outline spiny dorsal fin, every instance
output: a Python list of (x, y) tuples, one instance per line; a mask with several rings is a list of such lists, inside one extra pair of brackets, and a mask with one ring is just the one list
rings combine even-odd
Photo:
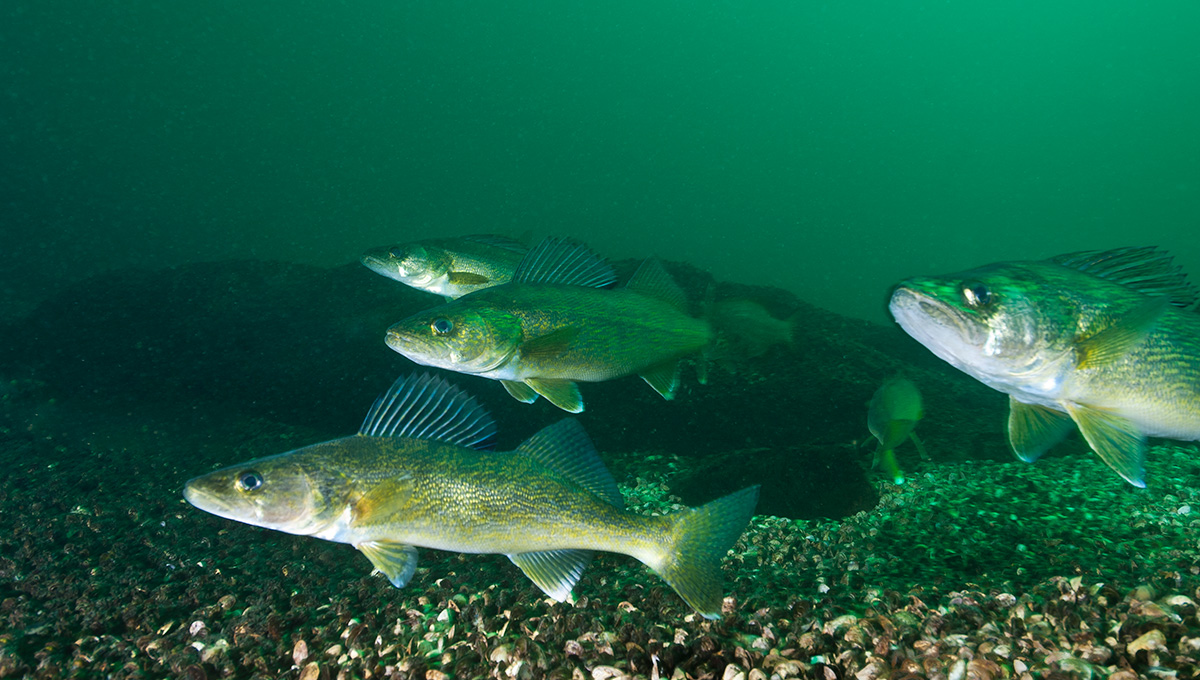
[(687, 314), (687, 300), (685, 292), (677, 284), (658, 259), (652, 257), (645, 260), (627, 283), (626, 288), (647, 296), (656, 298), (668, 303)]
[(565, 419), (543, 429), (524, 442), (516, 449), (516, 453), (530, 456), (536, 461), (573, 481), (602, 499), (620, 508), (624, 507), (622, 497), (611, 474), (607, 469), (582, 426), (574, 419)]
[(1186, 274), (1179, 265), (1174, 264), (1170, 254), (1153, 246), (1143, 247), (1127, 247), (1104, 251), (1084, 251), (1060, 255), (1051, 259), (1055, 263), (1125, 285), (1146, 295), (1166, 297), (1173, 306), (1190, 309), (1200, 298), (1200, 291), (1186, 279)]
[(572, 588), (579, 579), (592, 557), (591, 551), (568, 549), (563, 550), (521, 553), (508, 555), (511, 561), (519, 567), (547, 596), (558, 602), (563, 602), (569, 599)]
[(556, 283), (601, 288), (611, 285), (616, 281), (616, 274), (608, 263), (582, 243), (564, 238), (548, 237), (524, 256), (513, 275), (512, 283)]
[(361, 435), (383, 437), (404, 437), (440, 441), (480, 449), (492, 448), (496, 427), (489, 413), (473, 398), (457, 387), (429, 374), (421, 374), (400, 377), (376, 400), (359, 431)]

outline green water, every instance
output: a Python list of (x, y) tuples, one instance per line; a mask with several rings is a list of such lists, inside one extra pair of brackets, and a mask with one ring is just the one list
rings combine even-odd
[(368, 247), (415, 238), (481, 232), (564, 234), (584, 238), (610, 258), (660, 256), (691, 261), (728, 280), (777, 284), (829, 309), (884, 322), (887, 287), (904, 276), (960, 269), (994, 260), (1036, 258), (1071, 250), (1157, 243), (1172, 250), (1193, 274), (1200, 272), (1200, 169), (1199, 4), (1192, 2), (668, 2), (242, 1), (81, 3), (8, 0), (0, 8), (0, 155), (5, 167), (0, 179), (0, 312), (18, 314), (66, 283), (110, 267), (233, 258), (279, 259), (332, 264), (351, 260)]

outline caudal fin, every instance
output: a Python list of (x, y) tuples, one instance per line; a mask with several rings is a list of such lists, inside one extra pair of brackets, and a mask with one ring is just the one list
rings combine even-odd
[(713, 619), (719, 618), (723, 596), (720, 562), (743, 532), (753, 514), (758, 499), (759, 489), (757, 484), (699, 507), (683, 511), (674, 516), (675, 522), (671, 530), (672, 545), (657, 572), (686, 602), (706, 618)]

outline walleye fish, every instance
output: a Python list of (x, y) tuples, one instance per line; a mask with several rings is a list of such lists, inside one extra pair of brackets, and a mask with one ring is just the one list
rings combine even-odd
[(426, 240), (371, 249), (362, 255), (361, 262), (373, 271), (416, 288), (452, 299), (474, 291), (508, 282), (528, 248), (518, 241), (498, 235), (473, 235), (451, 238)]
[(905, 378), (897, 376), (888, 379), (873, 395), (868, 408), (868, 429), (879, 442), (873, 467), (882, 467), (895, 484), (904, 484), (905, 478), (895, 458), (894, 449), (907, 439), (911, 439), (923, 457), (927, 457), (922, 444), (913, 430), (923, 415), (922, 399), (919, 391), (913, 383)]
[(1185, 440), (1200, 440), (1200, 316), (1194, 311), (1200, 294), (1166, 252), (1150, 247), (1072, 253), (1041, 261), (998, 263), (956, 274), (908, 279), (897, 286), (892, 295), (889, 309), (902, 328), (943, 360), (984, 383), (1010, 396), (1009, 441), (1018, 458), (1031, 462), (1065, 437), (1075, 425), (1096, 454), (1131, 484), (1143, 488), (1145, 443), (1148, 436)]
[(757, 503), (758, 487), (750, 487), (703, 506), (664, 516), (644, 516), (624, 511), (620, 492), (581, 426), (571, 419), (546, 427), (509, 453), (486, 451), (496, 431), (491, 417), (474, 399), (439, 379), (423, 375), (399, 378), (374, 404), (357, 434), (218, 470), (188, 481), (183, 495), (193, 506), (220, 517), (275, 530), (354, 545), (398, 588), (407, 584), (415, 573), (418, 547), (470, 553), (505, 553), (550, 599), (566, 601), (595, 550), (630, 555), (653, 569), (691, 606), (707, 618), (718, 618), (722, 604), (721, 561), (745, 528)]
[(647, 259), (623, 288), (603, 289), (616, 280), (612, 268), (583, 244), (549, 237), (524, 257), (510, 283), (488, 288), (413, 315), (391, 326), (386, 332), (386, 345), (414, 362), (501, 381), (512, 397), (530, 404), (541, 395), (560, 408), (576, 414), (585, 408), (576, 381), (596, 382), (638, 374), (667, 400), (673, 398), (679, 384), (679, 359), (708, 346), (714, 334), (708, 322), (688, 315), (686, 296), (656, 259)]

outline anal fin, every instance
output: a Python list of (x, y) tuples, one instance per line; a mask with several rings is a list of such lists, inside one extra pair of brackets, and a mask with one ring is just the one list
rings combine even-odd
[(1063, 439), (1070, 432), (1072, 424), (1071, 418), (1067, 414), (1044, 406), (1028, 404), (1018, 401), (1010, 396), (1010, 410), (1008, 426), (1009, 442), (1016, 456), (1024, 462), (1033, 462)]
[(567, 601), (570, 597), (572, 589), (579, 579), (592, 557), (592, 552), (584, 550), (558, 550), (554, 551), (530, 552), (507, 555), (511, 561), (515, 564), (550, 598), (559, 602)]
[(677, 359), (651, 366), (639, 375), (666, 400), (673, 400), (680, 381), (680, 363)]

